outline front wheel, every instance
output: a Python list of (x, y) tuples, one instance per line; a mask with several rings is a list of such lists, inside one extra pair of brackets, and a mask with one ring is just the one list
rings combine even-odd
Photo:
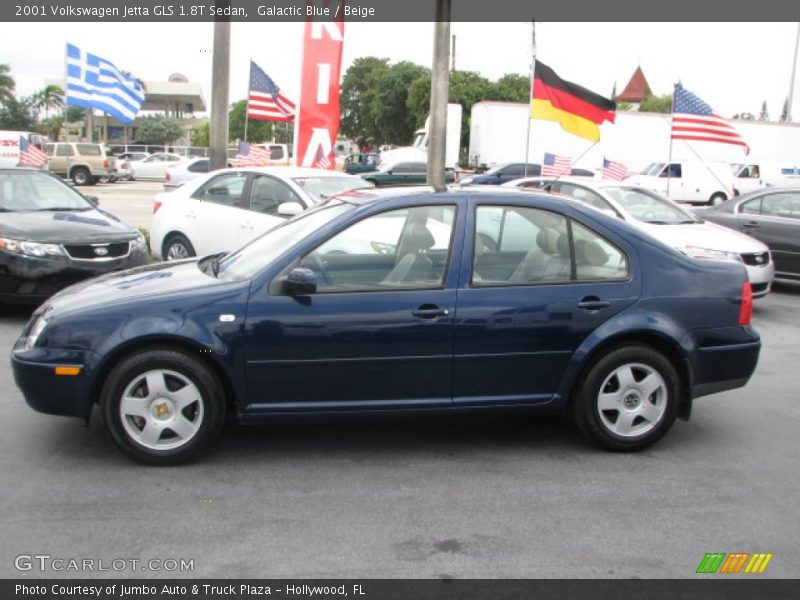
[(680, 381), (676, 369), (664, 355), (648, 346), (634, 344), (611, 349), (594, 362), (578, 385), (573, 401), (573, 416), (578, 427), (586, 436), (607, 449), (618, 451), (633, 451), (642, 449), (654, 443), (666, 434), (674, 422), (680, 405)]
[(152, 349), (129, 356), (115, 366), (106, 380), (101, 393), (101, 406), (106, 427), (117, 446), (135, 461), (151, 465), (171, 465), (187, 462), (209, 447), (221, 431), (224, 420), (224, 393), (218, 380), (202, 361), (182, 351), (165, 349)]

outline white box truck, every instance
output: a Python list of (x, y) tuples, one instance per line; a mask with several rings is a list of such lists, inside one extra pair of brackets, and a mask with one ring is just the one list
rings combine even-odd
[[(416, 131), (412, 145), (407, 147), (401, 147), (381, 152), (380, 157), (380, 166), (402, 162), (427, 162), (427, 152), (430, 140), (430, 116), (428, 116), (424, 127)], [(447, 107), (447, 122), (445, 167), (454, 169), (458, 166), (460, 145), (462, 110), (461, 104), (449, 103)]]

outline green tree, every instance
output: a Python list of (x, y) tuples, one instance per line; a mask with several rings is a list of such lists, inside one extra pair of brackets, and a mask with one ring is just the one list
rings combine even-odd
[[(244, 140), (244, 131), (245, 125), (247, 100), (245, 99), (234, 103), (231, 107), (229, 113), (229, 141)], [(272, 140), (274, 131), (273, 122), (257, 119), (249, 119), (247, 127), (247, 142), (259, 143)]]
[(0, 129), (31, 131), (37, 129), (36, 112), (29, 97), (18, 99), (12, 95), (4, 100), (0, 108)]
[(667, 113), (672, 112), (672, 94), (667, 94), (662, 96), (655, 96), (651, 95), (645, 96), (640, 104), (639, 109), (640, 112)]
[(371, 138), (375, 140), (381, 126), (373, 120), (372, 106), (376, 101), (377, 91), (377, 80), (384, 74), (389, 71), (388, 59), (369, 56), (357, 58), (344, 74), (340, 91), (341, 131), (343, 135), (353, 139), (362, 147)]
[(14, 99), (15, 81), (10, 74), (10, 68), (8, 64), (0, 64), (0, 102), (5, 102), (10, 99)]
[(191, 145), (194, 146), (206, 147), (210, 146), (210, 127), (209, 123), (205, 123), (202, 125), (191, 130)]
[(506, 74), (492, 85), (491, 95), (488, 99), (500, 101), (526, 103), (530, 101), (530, 75)]
[(429, 69), (403, 60), (377, 75), (374, 81), (374, 96), (367, 105), (368, 117), (371, 126), (367, 131), (371, 139), (378, 144), (384, 143), (405, 145), (411, 142), (417, 125), (415, 116), (409, 108), (408, 103), (408, 90), (412, 83), (423, 75), (431, 76)]
[(162, 145), (171, 143), (181, 138), (184, 134), (184, 130), (181, 124), (177, 121), (162, 115), (151, 115), (143, 118), (141, 124), (137, 126), (136, 137), (143, 144)]
[(44, 109), (45, 113), (45, 119), (49, 118), (49, 110), (52, 108), (62, 109), (64, 105), (64, 91), (59, 85), (47, 85), (32, 96), (36, 110)]
[(786, 98), (784, 102), (780, 119), (780, 122), (787, 122), (789, 118), (789, 111), (788, 98)]
[(76, 106), (67, 106), (65, 120), (71, 123), (81, 121), (85, 118), (86, 114), (86, 110), (80, 107)]
[(761, 110), (759, 114), (759, 120), (762, 121), (768, 121), (769, 119), (769, 114), (768, 112), (766, 100), (764, 100), (762, 104)]

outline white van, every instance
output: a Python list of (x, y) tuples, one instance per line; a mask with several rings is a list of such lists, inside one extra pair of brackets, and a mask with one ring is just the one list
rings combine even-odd
[(640, 186), (658, 193), (674, 201), (695, 204), (719, 204), (734, 195), (733, 177), (730, 166), (723, 163), (706, 163), (699, 161), (678, 161), (667, 164), (662, 162), (651, 163), (641, 174), (635, 174), (625, 179), (626, 183)]
[(20, 137), (24, 137), (30, 141), (33, 145), (42, 150), (47, 141), (46, 137), (39, 134), (29, 132), (5, 130), (0, 130), (0, 168), (16, 167), (19, 162), (19, 155)]
[(735, 194), (743, 194), (770, 186), (800, 186), (800, 163), (789, 161), (776, 162), (772, 161), (755, 161), (747, 163), (732, 163), (731, 167), (734, 177)]

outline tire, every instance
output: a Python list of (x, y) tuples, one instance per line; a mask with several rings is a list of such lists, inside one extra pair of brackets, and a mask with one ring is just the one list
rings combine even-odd
[(651, 445), (664, 436), (674, 423), (681, 403), (681, 388), (679, 376), (673, 364), (662, 354), (649, 346), (633, 344), (609, 349), (593, 362), (577, 385), (572, 404), (573, 418), (583, 434), (604, 448), (615, 451), (626, 452), (639, 450)]
[(97, 178), (97, 182), (100, 183), (104, 184), (109, 183), (113, 181), (110, 176), (106, 175), (104, 176), (100, 176)]
[(373, 184), (374, 187), (380, 187), (380, 185), (378, 181), (374, 179), (366, 179), (366, 181), (372, 184)]
[(175, 234), (168, 236), (163, 245), (162, 260), (169, 261), (179, 260), (196, 256), (195, 250), (187, 238), (181, 234)]
[(105, 380), (101, 394), (101, 409), (107, 429), (114, 443), (133, 460), (148, 465), (173, 465), (185, 463), (208, 449), (221, 432), (225, 415), (224, 391), (221, 384), (208, 367), (198, 359), (185, 352), (171, 349), (151, 349), (132, 354), (117, 364)]
[(75, 185), (80, 186), (91, 185), (94, 181), (90, 173), (86, 168), (82, 167), (77, 167), (70, 172), (70, 178), (74, 181)]
[(708, 202), (708, 206), (715, 206), (727, 200), (727, 196), (722, 193), (714, 193), (710, 198)]

